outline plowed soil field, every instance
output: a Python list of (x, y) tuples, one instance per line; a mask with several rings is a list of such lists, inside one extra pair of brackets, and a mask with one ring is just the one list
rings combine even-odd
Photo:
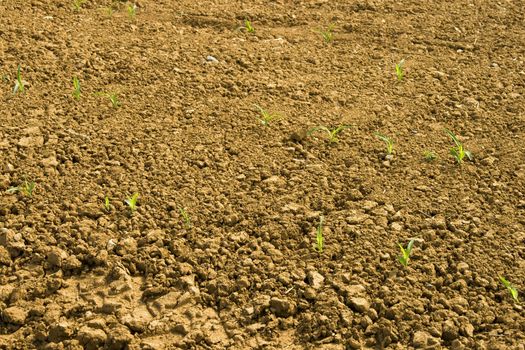
[[(242, 1), (144, 0), (136, 3), (102, 0), (0, 0), (0, 349), (320, 349), (331, 350), (358, 349), (525, 349), (525, 313), (521, 292), (525, 290), (525, 6), (524, 0), (390, 1), (368, 0), (265, 0)], [(412, 243), (407, 267), (398, 257)], [(378, 133), (394, 141), (391, 155)], [(74, 97), (73, 77), (81, 84)], [(466, 152), (460, 163), (452, 153)], [(457, 136), (456, 144), (446, 130)]]

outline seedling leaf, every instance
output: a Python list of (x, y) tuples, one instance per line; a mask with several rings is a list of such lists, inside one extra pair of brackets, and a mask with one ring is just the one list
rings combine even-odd
[(379, 139), (385, 143), (387, 155), (392, 155), (394, 150), (394, 141), (390, 138), (384, 135), (377, 133), (375, 133), (375, 136)]
[(406, 249), (404, 248), (402, 244), (398, 243), (401, 252), (401, 256), (398, 257), (398, 261), (404, 266), (408, 266), (412, 249), (415, 241), (414, 239), (413, 239), (409, 241), (409, 242)]
[(324, 220), (324, 216), (322, 215), (321, 214), (318, 227), (316, 231), (316, 248), (319, 253), (322, 253), (324, 248), (323, 226)]
[(509, 292), (514, 301), (518, 303), (519, 301), (518, 292), (516, 288), (505, 278), (503, 276), (499, 276), (500, 280), (507, 289)]
[(136, 209), (138, 197), (139, 197), (139, 193), (135, 193), (130, 197), (128, 197), (125, 201), (125, 202), (128, 206), (129, 207), (132, 214), (133, 214)]

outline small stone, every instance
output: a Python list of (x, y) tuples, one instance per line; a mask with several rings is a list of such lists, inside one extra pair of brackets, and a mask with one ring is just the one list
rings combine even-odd
[(354, 225), (359, 224), (363, 222), (367, 219), (368, 219), (368, 215), (367, 215), (363, 213), (356, 213), (347, 217), (346, 218), (346, 222), (351, 225)]
[(364, 198), (363, 194), (357, 189), (351, 189), (348, 194), (348, 197), (353, 201), (358, 201)]
[(70, 339), (73, 333), (74, 326), (67, 321), (62, 321), (56, 324), (52, 324), (49, 328), (49, 334), (48, 336), (50, 341), (57, 343), (62, 341), (66, 339)]
[(349, 294), (349, 295), (354, 296), (358, 295), (362, 295), (366, 292), (366, 288), (362, 285), (358, 284), (356, 285), (352, 285), (348, 286), (347, 290)]
[(83, 266), (82, 265), (81, 261), (76, 258), (76, 257), (72, 255), (68, 257), (63, 262), (63, 268), (67, 270), (77, 270), (81, 268)]
[(401, 231), (403, 229), (403, 225), (402, 224), (397, 222), (393, 222), (390, 226), (391, 229), (395, 231)]
[(41, 160), (40, 162), (43, 166), (47, 168), (48, 167), (54, 167), (58, 166), (59, 162), (57, 160), (55, 156), (52, 156)]
[(107, 251), (111, 251), (115, 248), (117, 244), (117, 240), (113, 239), (109, 239), (106, 245), (106, 249)]
[(371, 201), (367, 200), (363, 202), (362, 203), (362, 208), (366, 211), (368, 211), (378, 206), (378, 203), (374, 201)]
[(367, 312), (370, 307), (369, 301), (364, 298), (358, 297), (354, 297), (349, 300), (350, 307), (355, 311), (360, 312), (358, 313), (363, 313)]
[(416, 331), (413, 336), (412, 343), (413, 347), (417, 349), (420, 348), (424, 348), (428, 346), (430, 342), (429, 340), (433, 337), (428, 333), (424, 331)]
[(133, 336), (127, 327), (121, 325), (114, 328), (109, 331), (108, 338), (106, 344), (106, 348), (109, 350), (123, 350), (128, 348), (128, 344), (130, 344), (133, 339)]
[(54, 246), (49, 249), (49, 250), (47, 254), (47, 260), (51, 268), (61, 268), (64, 260), (67, 259), (68, 255), (65, 251), (58, 247)]
[(42, 136), (30, 136), (26, 137), (22, 137), (18, 142), (18, 146), (23, 147), (29, 148), (30, 147), (38, 147), (43, 145), (44, 143), (44, 137)]
[(467, 263), (463, 262), (459, 262), (457, 265), (457, 268), (458, 272), (463, 273), (469, 269), (469, 265)]
[(24, 325), (27, 317), (27, 312), (23, 309), (19, 307), (15, 306), (12, 307), (9, 307), (3, 310), (2, 315), (2, 319), (7, 323), (9, 323), (17, 325)]
[(12, 262), (11, 257), (8, 250), (3, 246), (0, 246), (0, 264), (8, 266), (10, 266)]
[(276, 316), (281, 317), (288, 317), (294, 314), (296, 310), (296, 308), (295, 304), (291, 301), (286, 299), (278, 298), (275, 297), (270, 299), (270, 309)]
[(115, 247), (115, 251), (118, 255), (122, 256), (127, 255), (135, 255), (137, 252), (137, 243), (135, 239), (131, 237), (127, 237), (117, 243), (117, 246)]
[(458, 332), (458, 328), (457, 328), (452, 320), (445, 320), (447, 321), (443, 322), (442, 329), (442, 339), (446, 341), (453, 341), (453, 340), (458, 338), (459, 334)]
[(85, 350), (94, 350), (102, 348), (106, 341), (107, 337), (106, 333), (101, 329), (97, 329), (91, 328), (87, 326), (83, 326), (77, 333), (77, 338), (81, 345), (83, 345)]
[(467, 300), (464, 298), (460, 296), (454, 298), (449, 301), (451, 309), (455, 311), (457, 313), (461, 315), (461, 314), (465, 314), (468, 308), (469, 308), (469, 304)]
[(209, 55), (206, 57), (206, 61), (209, 62), (214, 63), (218, 63), (219, 61), (213, 56)]
[(307, 274), (307, 279), (309, 284), (315, 289), (320, 289), (323, 285), (325, 278), (321, 274), (316, 271), (309, 271)]
[(487, 166), (492, 166), (498, 159), (494, 157), (490, 156), (481, 160), (481, 164)]
[(461, 325), (461, 334), (467, 337), (473, 337), (474, 335), (474, 327), (472, 324), (468, 323)]
[(316, 299), (317, 297), (317, 293), (314, 288), (308, 287), (306, 287), (303, 293), (304, 298), (311, 301)]
[(25, 250), (25, 244), (22, 236), (20, 233), (16, 233), (12, 230), (4, 228), (0, 229), (0, 245), (5, 247), (8, 251), (12, 258), (17, 256)]

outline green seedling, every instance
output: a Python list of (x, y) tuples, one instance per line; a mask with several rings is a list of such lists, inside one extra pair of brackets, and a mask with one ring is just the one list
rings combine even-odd
[(319, 224), (316, 231), (316, 250), (320, 253), (322, 253), (323, 252), (324, 244), (323, 229), (324, 217), (322, 214), (320, 217)]
[(349, 125), (341, 125), (336, 128), (332, 129), (327, 128), (326, 126), (321, 126), (315, 127), (311, 129), (307, 132), (307, 135), (310, 136), (314, 133), (318, 131), (322, 131), (326, 133), (328, 135), (330, 143), (335, 143), (339, 141), (338, 137), (337, 137), (339, 133), (343, 131), (343, 130), (352, 127)]
[(390, 138), (384, 135), (377, 133), (375, 133), (375, 136), (379, 139), (385, 143), (387, 155), (392, 155), (394, 151), (394, 141)]
[(403, 58), (400, 62), (395, 65), (395, 70), (398, 81), (402, 81), (404, 77), (404, 72), (403, 68), (405, 61)]
[(320, 29), (317, 31), (322, 37), (325, 42), (325, 43), (329, 43), (333, 41), (333, 30), (335, 29), (335, 25), (334, 24), (330, 24), (326, 29)]
[(96, 95), (105, 97), (109, 99), (112, 105), (112, 107), (116, 109), (120, 107), (121, 106), (121, 102), (119, 101), (117, 93), (113, 92), (105, 93), (107, 92), (97, 92)]
[(455, 146), (450, 149), (450, 153), (454, 158), (459, 166), (460, 165), (461, 165), (465, 157), (465, 156), (470, 160), (472, 160), (472, 156), (471, 152), (465, 149), (463, 145), (457, 138), (455, 134), (450, 131), (446, 129), (445, 130), (446, 134), (452, 139), (455, 144)]
[(136, 12), (137, 8), (136, 4), (130, 4), (127, 6), (127, 10), (128, 16), (132, 19), (134, 19), (136, 16)]
[(255, 33), (255, 29), (252, 24), (250, 20), (246, 19), (244, 22), (244, 29), (249, 33)]
[(24, 92), (24, 82), (22, 79), (21, 71), (21, 67), (22, 66), (18, 65), (16, 79), (15, 84), (13, 90), (13, 94), (16, 94), (18, 90), (19, 91), (22, 93)]
[(408, 266), (413, 245), (415, 241), (414, 239), (413, 239), (409, 241), (409, 242), (406, 249), (401, 245), (403, 244), (398, 244), (400, 248), (401, 252), (401, 256), (398, 257), (398, 261), (404, 266)]
[(80, 10), (82, 6), (87, 0), (74, 0), (73, 3), (73, 8), (77, 11), (79, 11)]
[(183, 219), (184, 224), (187, 229), (189, 229), (191, 226), (190, 216), (189, 215), (185, 209), (181, 207), (182, 208), (179, 208), (180, 213)]
[(428, 162), (431, 162), (437, 159), (437, 155), (432, 151), (428, 150), (425, 150), (423, 154), (424, 159)]
[(516, 288), (506, 279), (502, 276), (499, 276), (500, 280), (507, 289), (509, 292), (511, 296), (516, 303), (519, 303), (518, 292)]
[(110, 6), (109, 7), (103, 8), (103, 9), (105, 13), (108, 17), (112, 17), (114, 13), (114, 9)]
[(81, 93), (80, 81), (79, 80), (77, 77), (73, 77), (73, 91), (72, 95), (76, 100), (80, 99)]
[(139, 195), (139, 193), (135, 193), (130, 197), (128, 197), (125, 201), (125, 202), (128, 206), (130, 209), (132, 215), (135, 211), (137, 206), (137, 202)]
[(104, 207), (105, 211), (109, 213), (111, 210), (110, 198), (107, 196), (105, 196), (104, 203)]
[(5, 192), (10, 193), (14, 193), (18, 192), (23, 194), (25, 196), (32, 198), (33, 192), (36, 186), (36, 183), (32, 181), (30, 182), (26, 180), (24, 180), (24, 182), (20, 185), (15, 187), (11, 187)]
[(271, 113), (260, 106), (256, 104), (255, 103), (255, 107), (259, 110), (260, 116), (258, 119), (261, 123), (261, 124), (265, 126), (269, 126), (270, 122), (277, 119), (281, 118), (281, 115), (277, 113)]

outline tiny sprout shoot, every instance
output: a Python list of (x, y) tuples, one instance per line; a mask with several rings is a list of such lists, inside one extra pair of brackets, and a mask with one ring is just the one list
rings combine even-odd
[(116, 109), (120, 107), (121, 105), (121, 103), (118, 98), (117, 93), (113, 92), (106, 93), (104, 92), (99, 92), (95, 95), (107, 97), (110, 101), (112, 105), (112, 107)]
[(132, 19), (134, 19), (136, 15), (136, 12), (137, 8), (136, 4), (130, 4), (127, 6), (127, 10), (128, 16)]
[(31, 181), (31, 182), (26, 181), (28, 180), (23, 180), (25, 181), (20, 185), (15, 187), (11, 187), (5, 192), (10, 193), (14, 193), (18, 192), (23, 194), (25, 196), (32, 198), (32, 195), (34, 190), (36, 186), (36, 183)]
[(395, 65), (395, 69), (396, 75), (398, 80), (401, 81), (403, 80), (404, 74), (403, 68), (405, 61), (403, 58), (400, 62)]
[(322, 214), (320, 217), (319, 224), (316, 231), (316, 250), (320, 253), (322, 253), (323, 252), (324, 244), (323, 229), (324, 217)]
[(437, 159), (437, 155), (432, 151), (428, 150), (425, 150), (423, 154), (424, 159), (428, 162), (431, 162)]
[(78, 11), (82, 8), (80, 7), (88, 0), (74, 0), (73, 3), (73, 8), (77, 11)]
[(103, 9), (105, 13), (108, 17), (112, 17), (114, 13), (114, 11), (113, 7), (110, 6), (102, 9), (102, 11)]
[(137, 201), (139, 196), (139, 193), (134, 193), (133, 195), (125, 200), (125, 202), (128, 206), (129, 207), (132, 214), (133, 214), (136, 209), (137, 205)]
[(399, 262), (404, 266), (406, 267), (408, 265), (410, 258), (411, 251), (413, 247), (415, 240), (413, 239), (409, 241), (409, 242), (406, 249), (400, 244), (398, 244), (400, 248), (401, 252), (402, 255), (398, 257)]
[(377, 133), (374, 135), (379, 139), (385, 143), (387, 155), (392, 155), (394, 150), (394, 141), (390, 138), (384, 135)]
[(318, 32), (322, 37), (325, 42), (325, 43), (329, 43), (333, 41), (333, 30), (335, 29), (335, 25), (334, 24), (330, 24), (326, 29), (319, 29)]
[(307, 135), (310, 136), (314, 133), (318, 131), (322, 131), (326, 133), (328, 135), (330, 143), (335, 143), (339, 141), (337, 135), (345, 129), (352, 127), (349, 125), (341, 125), (336, 128), (330, 130), (330, 129), (325, 126), (314, 127), (307, 132)]
[(281, 115), (276, 113), (271, 113), (260, 106), (256, 104), (255, 103), (255, 107), (259, 110), (260, 114), (260, 118), (259, 116), (258, 119), (261, 123), (261, 124), (265, 126), (269, 126), (270, 122), (277, 119), (281, 118)]
[(255, 29), (252, 24), (250, 20), (246, 19), (244, 22), (245, 26), (244, 29), (245, 27), (246, 32), (251, 33), (255, 33)]
[(182, 208), (179, 208), (180, 213), (183, 219), (184, 224), (187, 229), (189, 229), (191, 226), (190, 216), (189, 215), (185, 209), (181, 207)]
[(500, 280), (507, 289), (509, 292), (514, 301), (517, 303), (519, 302), (518, 293), (517, 289), (506, 279), (503, 276), (499, 276)]
[(13, 94), (16, 94), (18, 90), (23, 93), (24, 91), (24, 83), (22, 79), (21, 72), (21, 67), (19, 64), (17, 70), (16, 81), (13, 90)]
[(79, 80), (77, 77), (73, 77), (73, 91), (72, 95), (76, 100), (80, 99), (81, 93), (80, 81)]
[(455, 134), (450, 131), (446, 129), (445, 130), (446, 134), (452, 139), (455, 144), (455, 146), (450, 149), (450, 153), (454, 158), (459, 166), (460, 165), (461, 165), (465, 157), (465, 156), (470, 160), (472, 160), (472, 156), (471, 152), (465, 149), (463, 145), (457, 138)]
[(105, 212), (110, 212), (111, 210), (110, 198), (107, 196), (105, 196), (104, 203), (104, 209), (107, 211)]

